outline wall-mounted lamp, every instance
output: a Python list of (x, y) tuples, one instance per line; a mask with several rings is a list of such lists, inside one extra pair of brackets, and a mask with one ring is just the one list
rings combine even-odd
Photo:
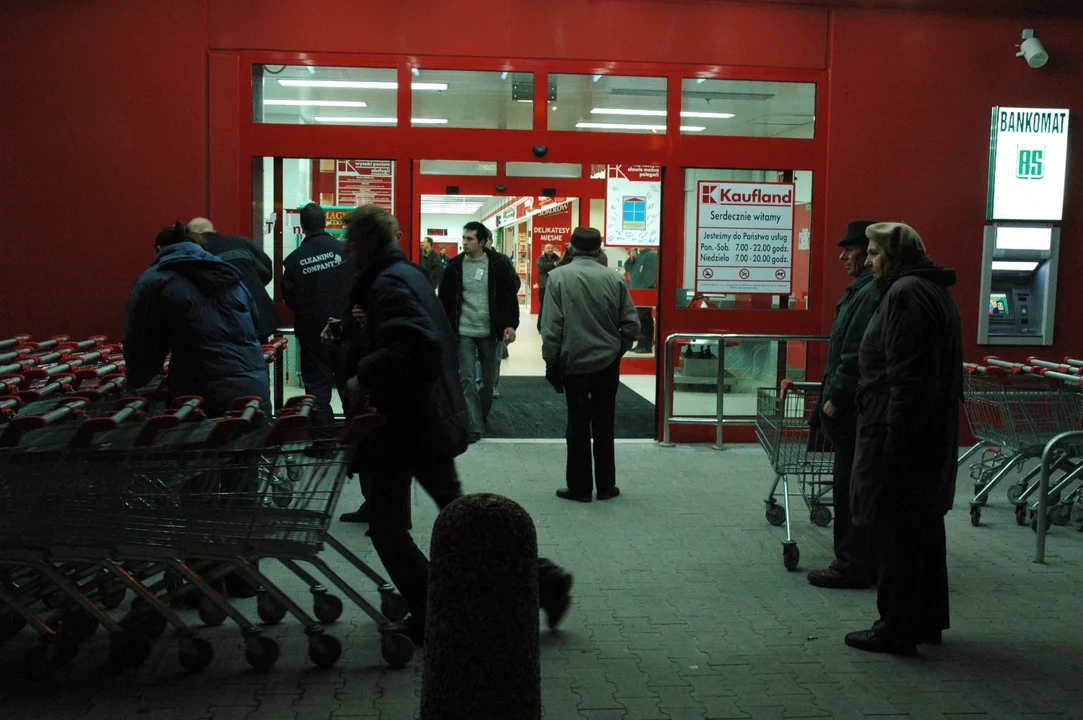
[(1024, 57), (1030, 67), (1035, 68), (1041, 68), (1048, 62), (1049, 56), (1040, 40), (1034, 36), (1034, 29), (1026, 29), (1022, 31), (1022, 43), (1016, 47), (1020, 48), (1015, 57)]

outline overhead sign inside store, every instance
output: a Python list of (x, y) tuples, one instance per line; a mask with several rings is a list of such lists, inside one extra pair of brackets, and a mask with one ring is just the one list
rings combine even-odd
[(394, 173), (393, 160), (384, 160), (339, 159), (336, 163), (336, 205), (353, 207), (364, 204), (375, 204), (386, 209), (390, 212), (394, 212), (393, 199)]
[(991, 112), (990, 159), (988, 185), (987, 220), (1015, 220), (1058, 221), (1062, 219), (1065, 187), (1069, 114), (1069, 109), (994, 107)]
[(547, 243), (558, 244), (562, 247), (570, 241), (572, 229), (572, 219), (571, 204), (567, 202), (546, 208), (533, 217), (532, 226), (532, 240), (536, 243)]
[(756, 293), (789, 294), (791, 290), (795, 184), (791, 183), (759, 183), (700, 180), (697, 185), (697, 248), (696, 291), (708, 293)]
[(653, 165), (610, 165), (607, 169), (605, 243), (611, 246), (659, 247), (660, 243), (661, 185), (661, 167)]

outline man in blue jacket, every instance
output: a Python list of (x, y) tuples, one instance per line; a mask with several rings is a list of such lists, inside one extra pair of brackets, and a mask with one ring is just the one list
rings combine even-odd
[[(364, 438), (356, 451), (353, 469), (369, 472), (368, 502), (372, 542), (390, 578), (404, 598), (411, 614), (406, 620), (392, 624), (388, 631), (406, 634), (420, 647), (424, 642), (428, 561), (408, 532), (411, 482), (415, 477), (441, 509), (463, 494), (453, 459), (466, 450), (471, 423), (461, 387), (457, 339), (425, 272), (408, 261), (397, 244), (402, 238), (397, 219), (378, 205), (361, 205), (345, 217), (348, 259), (360, 271), (352, 296), (364, 315), (363, 342), (366, 348), (345, 388), (352, 397), (366, 397), (376, 411), (384, 415), (387, 422)], [(571, 575), (547, 560), (539, 559), (540, 600), (551, 628), (560, 622), (570, 603)]]
[(168, 390), (171, 397), (197, 395), (204, 398), (203, 412), (212, 417), (223, 415), (234, 398), (248, 396), (258, 397), (265, 402), (269, 400), (269, 378), (257, 333), (258, 313), (238, 271), (197, 244), (187, 229), (180, 222), (159, 232), (155, 242), (157, 254), (151, 267), (142, 273), (134, 285), (128, 304), (128, 317), (123, 346), (129, 385), (133, 388), (143, 387), (161, 371), (166, 356), (171, 354), (168, 376)]
[(337, 389), (341, 398), (346, 377), (345, 360), (349, 350), (348, 343), (334, 344), (320, 337), (330, 317), (339, 318), (348, 304), (349, 293), (355, 277), (354, 269), (346, 262), (344, 244), (326, 231), (326, 214), (317, 203), (308, 203), (300, 212), (301, 227), (305, 235), (300, 247), (284, 259), (283, 298), (295, 314), (294, 325), (296, 337), (300, 347), (300, 372), (307, 393), (316, 397), (316, 405), (312, 433), (315, 442), (313, 448), (320, 451), (333, 448), (334, 416), (330, 403), (332, 387)]

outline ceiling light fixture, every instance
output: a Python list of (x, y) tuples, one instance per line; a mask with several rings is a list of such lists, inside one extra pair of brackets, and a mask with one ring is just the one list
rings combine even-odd
[(703, 84), (706, 80), (706, 78), (697, 78), (696, 80), (696, 84)]
[[(368, 89), (398, 89), (398, 82), (360, 81), (299, 80), (283, 79), (278, 81), (283, 87), (309, 87), (332, 88)], [(437, 83), (413, 82), (410, 87), (414, 90), (435, 90), (442, 91), (448, 89), (448, 83)]]
[(507, 71), (503, 71), (501, 74), (501, 80), (506, 80), (508, 76), (508, 72)]
[(420, 75), (419, 69), (415, 67), (411, 69), (412, 75), (416, 77)]
[(345, 101), (323, 100), (264, 100), (263, 105), (286, 106), (301, 106), (324, 107), (345, 107), (362, 108), (367, 107), (368, 103), (361, 101)]
[[(359, 117), (337, 116), (318, 116), (314, 117), (315, 122), (332, 123), (357, 123), (380, 124), (395, 124), (398, 120), (393, 117)], [(449, 119), (443, 118), (411, 118), (411, 124), (447, 124)]]
[(592, 82), (596, 83), (599, 82), (602, 76), (601, 74), (594, 74), (592, 78)]
[(1018, 261), (998, 261), (994, 260), (992, 263), (992, 270), (997, 271), (1009, 271), (1030, 272), (1036, 269), (1038, 265), (1038, 262)]
[[(591, 114), (604, 115), (645, 116), (654, 117), (664, 117), (668, 114), (666, 110), (645, 110), (621, 108), (592, 108)], [(734, 117), (733, 113), (698, 112), (696, 111), (681, 111), (681, 117), (722, 119), (726, 119)]]
[[(666, 125), (653, 125), (643, 124), (621, 123), (583, 122), (577, 122), (576, 128), (593, 129), (631, 130), (652, 131), (666, 131)], [(705, 127), (699, 126), (680, 126), (681, 132), (699, 132), (705, 130)]]

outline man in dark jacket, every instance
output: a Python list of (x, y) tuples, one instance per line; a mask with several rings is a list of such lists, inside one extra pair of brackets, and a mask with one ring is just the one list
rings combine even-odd
[[(629, 275), (629, 282), (631, 290), (644, 289), (653, 289), (657, 287), (658, 256), (656, 251), (648, 247), (641, 249), (634, 249), (629, 253), (629, 257), (624, 266)], [(640, 334), (637, 345), (632, 349), (632, 353), (647, 354), (653, 353), (654, 329), (653, 307), (637, 307), (637, 313), (640, 324)]]
[(216, 232), (210, 220), (205, 218), (196, 218), (188, 223), (189, 232), (203, 236), (205, 250), (232, 264), (241, 273), (245, 287), (254, 299), (259, 315), (258, 334), (262, 342), (267, 342), (280, 323), (280, 317), (273, 301), (267, 291), (265, 286), (273, 280), (273, 263), (266, 253), (251, 240), (242, 236), (221, 235)]
[(865, 265), (868, 242), (865, 231), (875, 221), (855, 220), (849, 223), (845, 235), (838, 243), (842, 250), (840, 257), (853, 280), (838, 304), (830, 341), (819, 403), (810, 420), (813, 430), (820, 428), (833, 443), (835, 452), (832, 495), (834, 510), (834, 541), (835, 559), (829, 567), (811, 570), (807, 577), (810, 584), (830, 588), (866, 588), (875, 580), (867, 528), (853, 525), (849, 500), (856, 428), (856, 393), (858, 381), (858, 352), (863, 335), (879, 299), (873, 284), (872, 272)]
[(538, 294), (539, 299), (537, 328), (540, 334), (542, 323), (542, 315), (544, 308), (544, 302), (547, 286), (549, 273), (557, 267), (561, 260), (561, 256), (556, 253), (552, 244), (546, 244), (543, 249), (543, 253), (536, 259)]
[(315, 396), (316, 405), (312, 431), (315, 451), (333, 447), (334, 415), (330, 404), (332, 385), (337, 389), (341, 398), (346, 376), (345, 359), (349, 350), (347, 342), (337, 345), (321, 338), (321, 334), (329, 319), (338, 317), (346, 307), (355, 272), (346, 261), (343, 243), (325, 231), (326, 217), (322, 207), (310, 202), (300, 211), (300, 222), (305, 235), (300, 247), (284, 259), (283, 298), (295, 314), (294, 324), (296, 337), (300, 346), (300, 372), (307, 393)]
[[(345, 217), (348, 259), (360, 271), (352, 297), (362, 305), (366, 350), (346, 388), (352, 396), (366, 396), (387, 422), (362, 440), (354, 458), (354, 469), (369, 471), (368, 501), (372, 542), (389, 576), (405, 600), (411, 615), (387, 630), (409, 635), (418, 646), (423, 645), (428, 561), (408, 533), (410, 478), (416, 478), (441, 509), (462, 494), (453, 458), (465, 451), (471, 423), (461, 388), (457, 341), (445, 312), (420, 268), (408, 262), (396, 243), (402, 239), (397, 221), (389, 212), (375, 205), (362, 205)], [(539, 561), (540, 597), (552, 628), (560, 621), (570, 602), (571, 575), (544, 559)]]
[(433, 248), (433, 239), (427, 236), (422, 240), (421, 247), (422, 252), (418, 264), (426, 273), (430, 280), (431, 285), (435, 289), (439, 286), (440, 280), (444, 271), (444, 264), (445, 258)]
[(258, 317), (254, 302), (242, 282), (241, 274), (233, 267), (200, 247), (181, 223), (160, 232), (154, 244), (158, 253), (151, 267), (142, 273), (136, 282), (129, 298), (127, 325), (123, 341), (129, 387), (142, 388), (161, 370), (167, 354), (171, 354), (168, 376), (169, 396), (199, 395), (204, 398), (203, 412), (212, 417), (222, 416), (237, 397), (253, 396), (269, 401), (269, 379), (256, 328)]
[(860, 379), (857, 391), (857, 438), (851, 490), (851, 507), (855, 524), (870, 528), (879, 577), (877, 603), (881, 618), (870, 629), (847, 634), (846, 644), (867, 651), (913, 654), (919, 642), (940, 643), (942, 630), (949, 628), (948, 587), (944, 517), (954, 501), (959, 423), (959, 404), (962, 397), (962, 345), (960, 312), (949, 290), (957, 274), (933, 262), (926, 254), (923, 242), (914, 229), (902, 223), (876, 223), (865, 230), (869, 239), (868, 260), (882, 299), (866, 330), (859, 352)]
[[(470, 413), (471, 425), (470, 442), (479, 440), (491, 408), (497, 369), (496, 360), (500, 340), (510, 344), (514, 341), (519, 322), (519, 306), (517, 293), (521, 280), (508, 258), (484, 246), (492, 240), (491, 230), (477, 221), (465, 224), (463, 231), (463, 251), (449, 262), (438, 291), (440, 300), (459, 340), (460, 380)], [(476, 365), (480, 360), (482, 380), (480, 391), (476, 381)]]

